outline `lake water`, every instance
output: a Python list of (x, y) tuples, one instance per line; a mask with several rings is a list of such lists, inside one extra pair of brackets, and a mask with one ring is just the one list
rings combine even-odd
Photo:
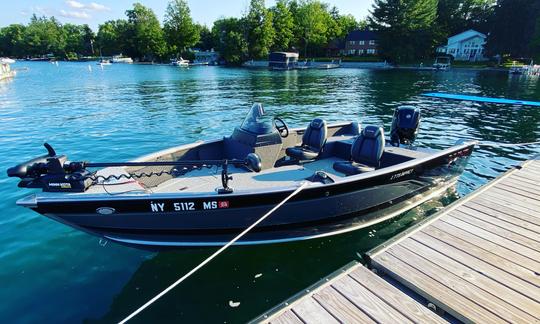
[[(292, 126), (304, 126), (315, 117), (323, 117), (329, 121), (358, 120), (365, 124), (381, 124), (389, 131), (393, 111), (398, 105), (411, 104), (421, 107), (423, 117), (417, 144), (435, 148), (449, 147), (461, 138), (509, 143), (540, 141), (540, 109), (433, 100), (418, 95), (425, 91), (440, 91), (533, 100), (540, 100), (540, 87), (537, 78), (511, 77), (505, 73), (452, 71), (446, 72), (394, 71), (375, 71), (356, 69), (276, 72), (215, 67), (178, 68), (167, 66), (114, 65), (101, 68), (93, 63), (74, 63), (18, 62), (13, 68), (28, 68), (9, 81), (0, 82), (0, 251), (0, 322), (111, 322), (120, 320), (185, 273), (215, 250), (210, 248), (153, 253), (104, 242), (15, 205), (15, 201), (30, 192), (16, 187), (17, 181), (6, 177), (5, 170), (15, 164), (44, 153), (42, 142), (47, 141), (71, 159), (97, 161), (126, 160), (161, 149), (198, 140), (217, 138), (230, 134), (254, 102), (262, 102), (271, 114), (279, 115)], [(521, 161), (540, 152), (538, 147), (483, 147), (476, 149), (454, 192), (436, 201), (428, 203), (402, 216), (367, 229), (335, 237), (289, 244), (232, 248), (226, 252), (141, 314), (133, 322), (167, 321), (232, 323), (249, 320), (403, 230)], [(230, 300), (241, 303), (238, 307), (229, 307)]]

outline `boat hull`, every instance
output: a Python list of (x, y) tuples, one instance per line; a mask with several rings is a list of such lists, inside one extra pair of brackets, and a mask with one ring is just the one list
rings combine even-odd
[[(36, 212), (81, 230), (119, 243), (152, 249), (182, 246), (209, 246), (225, 244), (288, 196), (293, 190), (253, 194), (234, 194), (200, 197), (188, 197), (184, 196), (161, 198), (155, 196), (110, 198), (104, 199), (83, 199), (76, 201), (42, 201), (31, 207)], [(308, 187), (276, 211), (267, 219), (237, 242), (244, 245), (274, 243), (302, 240), (343, 233), (384, 221), (439, 195), (455, 182), (472, 151), (472, 144), (420, 162), (416, 165), (404, 164), (403, 168), (397, 168), (355, 181)]]

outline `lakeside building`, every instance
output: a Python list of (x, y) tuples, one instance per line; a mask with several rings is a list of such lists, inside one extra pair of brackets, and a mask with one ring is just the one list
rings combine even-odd
[(471, 29), (448, 38), (447, 45), (437, 47), (437, 53), (451, 55), (456, 61), (484, 61), (488, 59), (485, 56), (486, 35), (477, 31)]
[(341, 54), (351, 56), (374, 55), (378, 55), (378, 36), (375, 32), (367, 30), (355, 30), (350, 32), (345, 39), (344, 47), (342, 50)]

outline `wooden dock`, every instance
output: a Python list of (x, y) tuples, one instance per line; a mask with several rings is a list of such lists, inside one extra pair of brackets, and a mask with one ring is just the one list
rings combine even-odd
[(414, 322), (445, 322), (449, 317), (442, 317), (429, 309), (437, 309), (439, 315), (445, 312), (461, 322), (499, 322), (540, 323), (540, 160), (525, 161), (520, 167), (510, 170), (484, 186), (386, 243), (367, 253), (366, 258), (369, 267), (377, 271), (378, 276), (359, 263), (350, 264), (254, 320), (255, 322), (276, 323), (365, 322), (391, 323)]

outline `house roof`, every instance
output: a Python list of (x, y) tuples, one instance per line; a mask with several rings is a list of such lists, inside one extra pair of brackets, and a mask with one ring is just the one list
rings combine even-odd
[(475, 30), (471, 29), (468, 30), (463, 32), (452, 36), (448, 38), (448, 44), (459, 42), (461, 42), (469, 39), (475, 37), (487, 38), (488, 37), (484, 34)]
[(346, 40), (347, 41), (370, 40), (377, 40), (379, 36), (375, 32), (367, 30), (354, 30), (347, 35)]

